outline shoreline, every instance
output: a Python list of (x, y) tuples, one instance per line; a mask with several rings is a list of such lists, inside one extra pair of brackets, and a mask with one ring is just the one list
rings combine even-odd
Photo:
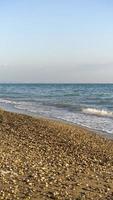
[(99, 200), (100, 199), (104, 200), (108, 199), (112, 199), (113, 195), (113, 141), (98, 134), (90, 130), (74, 124), (65, 123), (62, 121), (48, 119), (41, 117), (38, 118), (23, 114), (21, 114), (0, 110), (0, 186), (0, 199), (27, 199), (40, 200), (59, 199), (63, 200), (68, 199), (95, 199)]
[(107, 139), (113, 140), (113, 135), (109, 133), (104, 131), (100, 131), (86, 126), (81, 124), (78, 124), (73, 122), (67, 121), (63, 119), (59, 118), (53, 118), (41, 115), (38, 115), (28, 112), (27, 113), (22, 111), (7, 109), (3, 108), (3, 109), (0, 107), (0, 110), (3, 110), (7, 112), (9, 112), (22, 115), (28, 116), (32, 117), (36, 119), (40, 119), (44, 120), (43, 119), (52, 121), (62, 123), (69, 125), (80, 127), (84, 129), (86, 129), (86, 131), (88, 131), (92, 133), (92, 134), (96, 134)]
[[(104, 131), (100, 131), (92, 128), (87, 127), (87, 126), (75, 123), (61, 119), (56, 118), (52, 118), (40, 116), (41, 117), (38, 116), (35, 118), (39, 119), (37, 118), (42, 119), (53, 121), (55, 121), (61, 123), (68, 124), (66, 125), (71, 125), (76, 127), (86, 129), (86, 131), (93, 133), (91, 134), (96, 134), (100, 136), (101, 137), (103, 137), (107, 139), (113, 140), (113, 135)], [(32, 115), (28, 115), (33, 117), (35, 116)]]

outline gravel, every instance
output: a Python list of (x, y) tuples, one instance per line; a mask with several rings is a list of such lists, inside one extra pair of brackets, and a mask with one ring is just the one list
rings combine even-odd
[(1, 110), (0, 113), (0, 199), (9, 200), (47, 200), (51, 199), (56, 200), (113, 200), (113, 141), (98, 135), (97, 134), (86, 129), (78, 126), (66, 124), (65, 123), (47, 119), (35, 118), (29, 116), (8, 112)]

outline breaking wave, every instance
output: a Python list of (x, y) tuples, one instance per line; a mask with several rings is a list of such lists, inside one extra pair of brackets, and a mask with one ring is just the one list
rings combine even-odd
[(16, 102), (11, 100), (4, 99), (0, 99), (0, 103), (11, 104), (16, 104)]
[(94, 108), (84, 108), (82, 111), (87, 114), (97, 115), (98, 116), (109, 117), (113, 117), (113, 112), (108, 111), (103, 109), (102, 110)]

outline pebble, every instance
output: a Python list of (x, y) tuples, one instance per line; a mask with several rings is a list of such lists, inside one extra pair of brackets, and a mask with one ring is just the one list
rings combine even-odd
[(46, 119), (38, 119), (23, 115), (2, 111), (1, 116), (2, 114), (2, 120), (0, 124), (0, 199), (8, 200), (17, 200), (21, 199), (28, 200), (28, 199), (35, 200), (47, 200), (51, 199), (68, 200), (87, 199), (103, 200), (112, 199), (113, 189), (113, 141), (101, 137), (83, 128), (77, 126), (65, 124), (61, 122), (57, 122)]

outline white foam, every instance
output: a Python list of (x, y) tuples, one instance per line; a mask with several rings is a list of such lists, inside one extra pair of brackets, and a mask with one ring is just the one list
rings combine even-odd
[(12, 104), (16, 104), (16, 102), (14, 101), (9, 100), (5, 99), (0, 99), (0, 103)]
[(82, 110), (84, 113), (91, 114), (101, 116), (109, 117), (113, 117), (113, 112), (112, 112), (105, 110), (102, 109), (102, 110), (94, 108), (85, 108)]

